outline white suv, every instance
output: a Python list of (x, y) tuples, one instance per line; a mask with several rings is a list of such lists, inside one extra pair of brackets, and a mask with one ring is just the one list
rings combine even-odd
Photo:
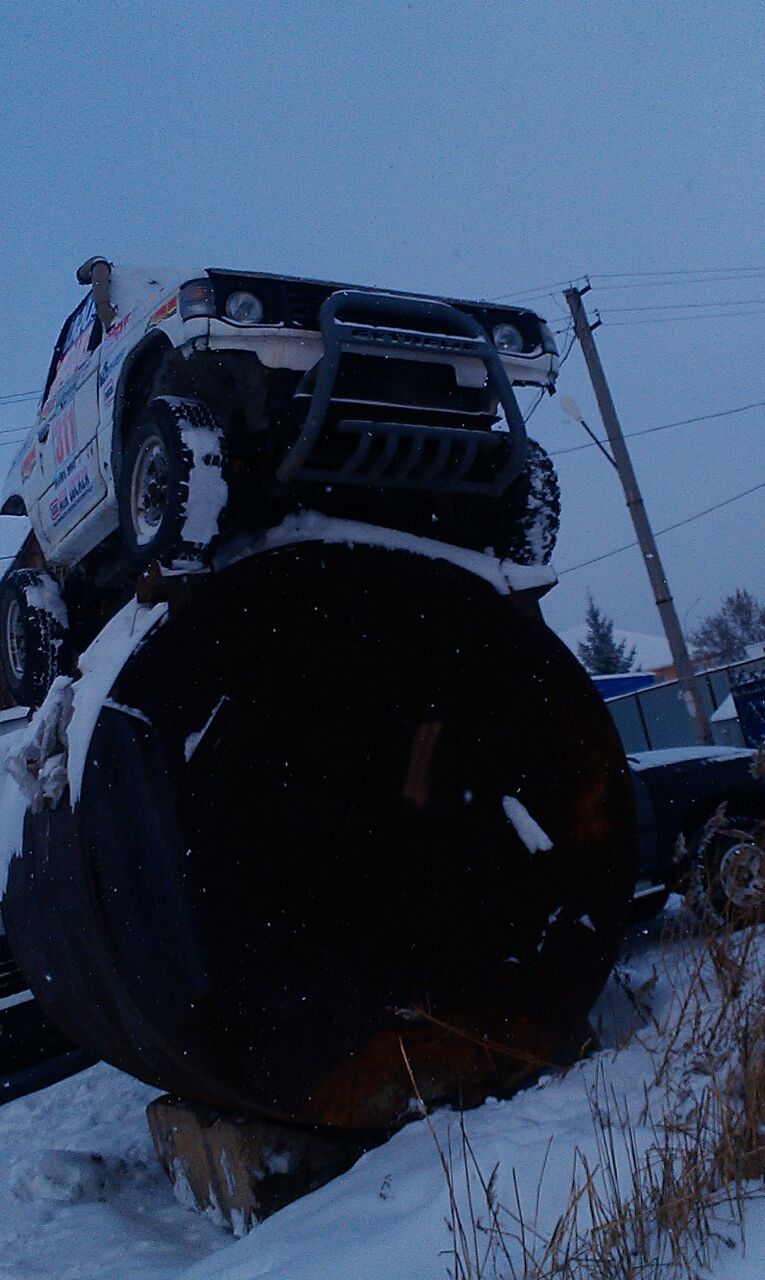
[(117, 601), (152, 560), (177, 571), (201, 568), (226, 530), (266, 528), (297, 507), (309, 507), (476, 547), (526, 563), (549, 558), (557, 529), (558, 497), (553, 467), (539, 446), (528, 442), (512, 385), (554, 386), (559, 357), (549, 328), (529, 310), (409, 295), (266, 274), (212, 269), (188, 272), (114, 267), (103, 258), (92, 258), (77, 273), (89, 293), (65, 323), (56, 345), (37, 418), (10, 469), (0, 503), (1, 513), (29, 516), (33, 533), (0, 590), (0, 660), (14, 700), (38, 702), (67, 650), (67, 611), (82, 619), (104, 614), (96, 598)]

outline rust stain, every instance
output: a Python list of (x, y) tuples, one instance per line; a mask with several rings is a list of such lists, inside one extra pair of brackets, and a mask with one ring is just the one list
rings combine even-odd
[(421, 810), (427, 807), (430, 797), (430, 772), (437, 744), (443, 729), (443, 723), (437, 720), (421, 722), (414, 736), (403, 791), (403, 797)]

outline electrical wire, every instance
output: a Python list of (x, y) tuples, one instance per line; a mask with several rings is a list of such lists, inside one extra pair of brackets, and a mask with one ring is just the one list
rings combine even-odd
[(591, 273), (590, 279), (611, 279), (666, 276), (676, 276), (720, 274), (753, 273), (765, 271), (765, 265), (760, 264), (754, 267), (719, 267), (709, 268), (652, 270), (632, 272), (617, 272)]
[(570, 286), (577, 281), (587, 279), (582, 273), (542, 286), (491, 297), (486, 301), (498, 302), (520, 298), (530, 298), (548, 294), (553, 290)]
[[(571, 336), (566, 349), (559, 362), (559, 370), (562, 368), (572, 351), (576, 338), (574, 330), (573, 320), (570, 320), (566, 329), (558, 331), (559, 334), (570, 334)], [(540, 405), (544, 397), (545, 391), (542, 387), (537, 398), (532, 405), (524, 419), (524, 426), (527, 424)]]
[(545, 394), (545, 388), (542, 388), (523, 420), (524, 426), (528, 424), (529, 421), (539, 406)]
[(563, 367), (563, 366), (570, 356), (576, 341), (576, 335), (574, 327), (573, 318), (569, 324), (567, 330), (561, 330), (560, 333), (565, 333), (570, 334), (570, 339), (566, 349), (560, 360), (559, 369)]
[[(760, 407), (765, 407), (765, 400), (722, 411), (696, 416), (630, 432), (624, 433), (624, 438), (633, 438), (667, 430), (672, 428), (734, 415)], [(557, 450), (550, 450), (551, 456), (558, 456), (594, 447), (595, 442), (587, 442)], [(597, 443), (604, 445), (609, 443), (607, 439), (599, 439)]]
[(744, 306), (765, 305), (765, 298), (761, 299), (737, 299), (724, 302), (720, 301), (713, 302), (694, 302), (670, 304), (645, 304), (637, 306), (608, 306), (609, 313), (620, 313), (683, 309), (695, 309), (737, 305)]
[(29, 426), (19, 425), (15, 425), (13, 426), (8, 426), (0, 427), (0, 437), (16, 433), (28, 434)]
[(764, 270), (751, 271), (748, 275), (723, 275), (692, 279), (652, 280), (643, 282), (633, 281), (621, 284), (609, 283), (597, 283), (592, 286), (599, 291), (651, 290), (659, 288), (670, 288), (703, 286), (730, 283), (739, 283), (748, 279), (754, 279), (758, 281), (765, 274)]
[(27, 391), (29, 392), (12, 393), (8, 395), (0, 396), (0, 405), (9, 404), (23, 403), (30, 400), (38, 399), (41, 393), (40, 391)]
[[(597, 283), (598, 290), (648, 289), (660, 287), (695, 286), (699, 284), (714, 284), (729, 281), (740, 281), (748, 276), (765, 276), (765, 265), (753, 267), (723, 267), (688, 269), (669, 269), (662, 271), (580, 273), (549, 284), (493, 296), (489, 301), (501, 301), (537, 297), (553, 290), (569, 286), (581, 280), (596, 282), (606, 281), (611, 283)], [(620, 280), (625, 283), (613, 283)]]
[[(655, 532), (654, 537), (658, 537), (696, 521), (741, 499), (765, 488), (765, 480), (722, 501), (671, 524)], [(628, 543), (585, 561), (558, 571), (557, 576), (560, 577), (612, 557), (639, 545), (638, 541), (634, 540)]]
[(8, 444), (12, 443), (16, 440), (20, 441), (28, 436), (30, 432), (30, 427), (15, 427), (11, 428), (0, 428), (0, 444)]
[(670, 317), (657, 317), (642, 319), (634, 318), (626, 320), (612, 321), (608, 319), (609, 311), (599, 312), (599, 316), (608, 328), (652, 324), (661, 324), (683, 322), (687, 323), (690, 319), (707, 321), (745, 317), (760, 317), (765, 315), (765, 311), (730, 312), (714, 312), (704, 315), (691, 317), (682, 315)]

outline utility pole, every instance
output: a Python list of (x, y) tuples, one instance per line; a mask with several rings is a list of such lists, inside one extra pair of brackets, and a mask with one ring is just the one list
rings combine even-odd
[(678, 677), (684, 702), (693, 723), (695, 741), (701, 746), (712, 743), (711, 728), (700, 694), (696, 675), (693, 668), (658, 550), (610, 391), (582, 300), (582, 291), (572, 286), (564, 292), (584, 356), (602, 419), (613, 453), (613, 459), (620, 478), (628, 507)]

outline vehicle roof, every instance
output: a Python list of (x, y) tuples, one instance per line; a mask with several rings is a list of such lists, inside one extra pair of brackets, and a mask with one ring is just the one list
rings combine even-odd
[(708, 762), (747, 758), (751, 760), (754, 754), (753, 749), (722, 746), (705, 746), (695, 747), (688, 746), (672, 748), (659, 749), (642, 752), (628, 753), (627, 760), (633, 772), (693, 761)]

